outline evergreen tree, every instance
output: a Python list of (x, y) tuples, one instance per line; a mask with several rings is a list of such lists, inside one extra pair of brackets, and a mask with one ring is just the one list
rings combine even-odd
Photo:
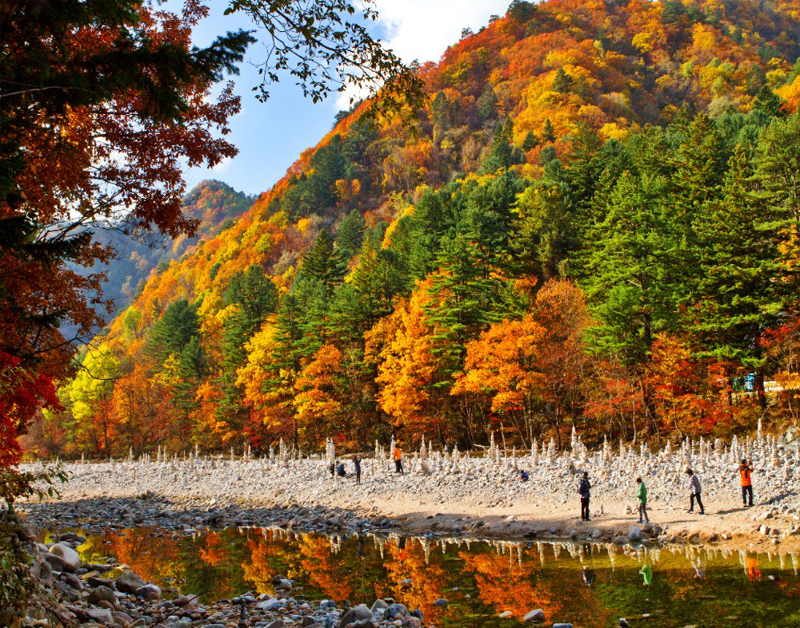
[(438, 258), (440, 272), (434, 275), (431, 290), (432, 300), (425, 310), (428, 321), (437, 330), (433, 337), (436, 344), (434, 352), (442, 358), (447, 373), (454, 373), (462, 369), (467, 342), (476, 338), (493, 322), (498, 322), (509, 315), (509, 309), (504, 300), (503, 280), (496, 274), (488, 273), (483, 265), (475, 263), (479, 256), (478, 248), (465, 234), (459, 234), (452, 238), (446, 238)]
[(531, 131), (528, 131), (523, 141), (522, 148), (526, 152), (534, 148), (539, 145), (539, 140), (535, 134)]
[(553, 126), (549, 118), (548, 117), (545, 121), (543, 128), (541, 136), (544, 142), (548, 142), (552, 143), (556, 139)]
[(577, 245), (573, 221), (573, 213), (562, 185), (540, 182), (528, 188), (519, 197), (517, 204), (518, 218), (514, 229), (513, 246), (519, 274), (536, 276), (542, 283), (546, 280), (563, 274), (563, 266), (572, 251)]
[(703, 347), (699, 354), (727, 360), (736, 360), (751, 368), (760, 367), (761, 347), (754, 341), (763, 329), (774, 324), (783, 305), (781, 297), (782, 273), (775, 235), (761, 223), (765, 214), (764, 201), (754, 193), (753, 172), (753, 147), (740, 145), (736, 149), (726, 176), (723, 196), (718, 200), (709, 202), (707, 210), (698, 215), (695, 225), (699, 241), (699, 262), (696, 275), (684, 285), (690, 292), (687, 301), (692, 304), (686, 311), (686, 325), (698, 347)]
[(596, 349), (615, 356), (632, 365), (642, 364), (649, 354), (655, 334), (674, 327), (675, 297), (673, 283), (675, 256), (679, 256), (664, 203), (666, 185), (663, 179), (646, 175), (638, 176), (626, 171), (603, 200), (605, 206), (605, 219), (590, 230), (584, 258), (581, 283), (587, 293), (588, 301), (602, 325), (592, 331), (591, 342)]
[(160, 366), (171, 354), (179, 355), (194, 336), (198, 335), (198, 320), (196, 308), (185, 299), (181, 299), (171, 304), (160, 319), (153, 327), (147, 348), (147, 352), (156, 362)]
[(343, 260), (348, 261), (360, 250), (364, 237), (366, 227), (366, 223), (363, 215), (360, 210), (354, 209), (342, 219), (338, 229), (336, 240), (336, 247), (340, 252)]
[(245, 271), (236, 273), (231, 279), (225, 294), (226, 303), (238, 305), (252, 333), (268, 314), (275, 312), (279, 301), (279, 295), (277, 289), (269, 276), (265, 274), (260, 266), (252, 265)]
[(569, 92), (574, 82), (572, 77), (565, 72), (563, 68), (559, 68), (554, 78), (552, 85), (552, 90), (561, 93), (565, 93)]
[(481, 173), (488, 174), (496, 172), (498, 170), (507, 168), (524, 160), (518, 148), (513, 147), (511, 143), (513, 136), (513, 123), (509, 117), (503, 125), (499, 125), (495, 132), (491, 147), (490, 153), (480, 170)]
[(302, 277), (318, 280), (328, 293), (332, 292), (333, 288), (341, 282), (346, 274), (347, 264), (340, 251), (334, 247), (334, 243), (327, 230), (323, 229), (319, 234), (311, 250), (305, 256), (300, 271)]
[(784, 106), (785, 102), (771, 90), (768, 85), (763, 85), (754, 98), (752, 104), (753, 109), (764, 113), (771, 117), (786, 117), (786, 112)]
[(785, 277), (781, 282), (784, 288), (796, 297), (800, 288), (798, 277), (800, 269), (800, 175), (800, 113), (796, 112), (786, 119), (775, 119), (763, 132), (757, 147), (753, 180), (757, 185), (755, 193), (759, 201), (763, 202), (765, 211), (758, 228), (772, 233), (777, 243)]
[(497, 115), (496, 107), (497, 105), (497, 98), (494, 90), (491, 84), (487, 82), (482, 93), (477, 102), (477, 111), (479, 120), (483, 124), (495, 119)]

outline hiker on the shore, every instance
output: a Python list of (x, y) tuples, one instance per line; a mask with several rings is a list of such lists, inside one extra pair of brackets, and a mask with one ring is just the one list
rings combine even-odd
[(638, 487), (637, 489), (638, 509), (638, 514), (639, 516), (638, 523), (649, 523), (649, 519), (646, 507), (647, 505), (647, 501), (648, 491), (641, 477), (636, 479)]
[(344, 463), (343, 462), (338, 465), (337, 470), (337, 474), (341, 477), (346, 477), (346, 472)]
[(581, 520), (586, 521), (590, 521), (590, 493), (591, 485), (590, 485), (588, 472), (584, 472), (579, 482), (578, 491), (581, 501)]
[(741, 482), (743, 506), (746, 507), (753, 507), (753, 495), (751, 475), (754, 469), (752, 465), (752, 461), (742, 459), (739, 469)]
[(529, 474), (528, 472), (524, 470), (520, 470), (520, 480), (526, 483), (529, 479)]
[(356, 480), (356, 484), (360, 484), (361, 476), (361, 460), (357, 454), (354, 458), (354, 464)]
[(334, 459), (329, 465), (329, 472), (332, 478), (336, 477), (335, 476), (336, 462)]
[(396, 473), (403, 474), (402, 457), (403, 452), (398, 443), (397, 445), (396, 443), (393, 454), (396, 469)]
[(701, 498), (701, 485), (698, 477), (694, 474), (693, 470), (689, 468), (685, 471), (689, 478), (690, 500), (690, 507), (688, 512), (693, 512), (695, 500), (697, 501), (699, 508), (699, 514), (704, 514), (704, 507)]

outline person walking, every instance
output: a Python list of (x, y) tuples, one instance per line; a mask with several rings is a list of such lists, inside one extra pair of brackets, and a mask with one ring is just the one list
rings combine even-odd
[(638, 523), (649, 523), (649, 519), (646, 507), (647, 505), (647, 501), (648, 491), (641, 477), (636, 479), (638, 487), (637, 489), (638, 511), (639, 516)]
[(354, 458), (354, 464), (356, 480), (356, 484), (360, 485), (361, 481), (361, 459), (357, 454)]
[(590, 493), (591, 485), (590, 485), (588, 472), (584, 472), (579, 482), (578, 491), (581, 501), (581, 521), (590, 521)]
[(396, 469), (396, 473), (403, 474), (402, 457), (403, 452), (398, 443), (397, 445), (396, 443), (393, 454)]
[(689, 468), (685, 471), (689, 478), (690, 500), (690, 507), (688, 512), (693, 512), (695, 500), (697, 501), (699, 508), (699, 514), (704, 515), (704, 507), (701, 498), (701, 485), (698, 477), (694, 474), (693, 470)]
[(743, 506), (746, 507), (753, 507), (753, 495), (751, 475), (754, 469), (752, 465), (752, 461), (742, 459), (739, 469), (741, 482)]

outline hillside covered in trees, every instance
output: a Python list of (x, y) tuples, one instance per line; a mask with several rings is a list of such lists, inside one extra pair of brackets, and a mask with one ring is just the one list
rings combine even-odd
[(319, 145), (304, 152), (282, 180), (236, 220), (155, 275), (82, 357), (82, 369), (59, 390), (65, 411), (51, 412), (31, 428), (26, 445), (36, 453), (108, 455), (196, 445), (207, 451), (248, 444), (262, 451), (283, 437), (307, 451), (321, 449), (326, 435), (353, 449), (394, 434), (411, 444), (424, 437), (463, 447), (486, 442), (491, 432), (502, 432), (508, 443), (529, 446), (534, 438), (564, 438), (574, 425), (590, 444), (606, 438), (659, 439), (748, 432), (759, 419), (777, 424), (794, 420), (800, 407), (798, 285), (800, 262), (800, 11), (793, 1), (719, 0), (547, 0), (539, 4), (513, 0), (507, 14), (450, 47), (439, 63), (419, 67), (430, 100), (411, 125), (366, 117), (367, 102), (343, 114)]
[(185, 196), (183, 204), (183, 212), (189, 219), (197, 222), (197, 230), (193, 236), (182, 234), (172, 239), (159, 234), (139, 234), (126, 228), (124, 224), (113, 230), (96, 230), (93, 238), (102, 245), (114, 247), (115, 257), (106, 264), (99, 262), (89, 269), (75, 268), (78, 273), (104, 272), (105, 280), (102, 284), (105, 298), (112, 301), (117, 311), (124, 310), (141, 291), (150, 275), (165, 270), (170, 261), (180, 259), (184, 254), (193, 252), (199, 243), (205, 242), (232, 225), (234, 220), (246, 212), (254, 200), (219, 181), (209, 180), (200, 183)]

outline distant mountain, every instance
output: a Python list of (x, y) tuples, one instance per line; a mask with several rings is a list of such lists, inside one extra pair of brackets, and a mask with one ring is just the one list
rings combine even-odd
[(111, 244), (116, 250), (118, 255), (107, 265), (97, 265), (92, 271), (105, 271), (107, 279), (104, 285), (104, 296), (113, 301), (118, 312), (124, 310), (143, 288), (148, 278), (166, 269), (171, 261), (180, 259), (183, 255), (193, 253), (197, 247), (231, 226), (234, 221), (249, 210), (255, 199), (237, 191), (221, 181), (209, 180), (200, 183), (185, 196), (183, 205), (186, 216), (200, 221), (194, 237), (181, 236), (174, 239), (164, 237), (150, 238), (145, 243), (117, 231), (98, 231), (95, 235), (95, 240), (104, 245)]

